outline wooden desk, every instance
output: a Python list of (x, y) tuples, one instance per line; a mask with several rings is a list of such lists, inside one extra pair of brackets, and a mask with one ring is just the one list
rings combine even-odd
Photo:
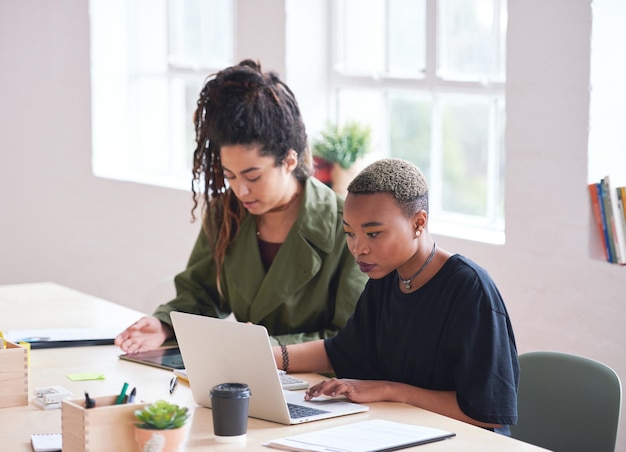
[[(31, 395), (35, 387), (59, 385), (71, 390), (76, 398), (81, 398), (85, 390), (93, 397), (118, 394), (124, 382), (128, 382), (130, 387), (137, 387), (137, 400), (151, 402), (158, 399), (166, 399), (190, 408), (193, 414), (185, 450), (205, 450), (209, 446), (214, 450), (262, 450), (266, 452), (273, 450), (262, 446), (264, 441), (367, 419), (378, 418), (439, 428), (457, 433), (456, 437), (450, 440), (414, 447), (420, 451), (481, 451), (538, 451), (543, 449), (418, 408), (398, 403), (371, 403), (369, 412), (293, 426), (286, 426), (253, 418), (249, 419), (247, 441), (241, 444), (216, 443), (213, 434), (211, 410), (195, 404), (188, 386), (181, 382), (174, 394), (170, 396), (168, 388), (172, 375), (170, 371), (119, 360), (120, 350), (114, 346), (94, 346), (32, 350), (29, 374), (29, 391)], [(120, 331), (141, 316), (142, 313), (51, 283), (0, 286), (0, 329), (92, 327), (106, 327), (119, 326)], [(41, 410), (31, 403), (27, 406), (0, 409), (0, 448), (12, 452), (31, 451), (30, 434), (61, 432), (61, 410)], [(77, 382), (69, 381), (68, 373), (97, 372), (104, 374), (105, 379)], [(314, 383), (323, 377), (307, 373), (299, 376)]]

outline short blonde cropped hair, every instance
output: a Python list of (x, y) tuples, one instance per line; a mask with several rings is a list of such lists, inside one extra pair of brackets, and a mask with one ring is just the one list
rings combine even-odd
[(361, 171), (351, 182), (347, 189), (348, 193), (357, 194), (365, 194), (388, 193), (392, 195), (405, 214), (409, 216), (420, 210), (428, 211), (428, 184), (421, 170), (411, 162), (396, 158), (386, 158), (374, 162)]

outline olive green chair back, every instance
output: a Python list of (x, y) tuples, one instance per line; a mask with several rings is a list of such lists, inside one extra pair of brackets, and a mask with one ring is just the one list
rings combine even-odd
[(537, 351), (519, 355), (520, 377), (518, 397), (518, 424), (511, 427), (512, 437), (536, 445), (558, 452), (614, 452), (616, 444), (621, 408), (621, 384), (619, 376), (611, 368), (600, 362), (579, 356), (560, 352)]

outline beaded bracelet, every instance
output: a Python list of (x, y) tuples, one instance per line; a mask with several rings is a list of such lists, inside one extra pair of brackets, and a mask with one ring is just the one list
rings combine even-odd
[(289, 357), (286, 345), (281, 345), (282, 358), (283, 362), (282, 370), (286, 372), (287, 372), (289, 365)]

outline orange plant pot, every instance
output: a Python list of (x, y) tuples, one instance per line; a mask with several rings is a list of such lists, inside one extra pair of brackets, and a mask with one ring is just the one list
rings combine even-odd
[(180, 428), (174, 429), (158, 430), (135, 427), (135, 439), (137, 443), (139, 452), (179, 452), (186, 438), (187, 430), (186, 426)]

